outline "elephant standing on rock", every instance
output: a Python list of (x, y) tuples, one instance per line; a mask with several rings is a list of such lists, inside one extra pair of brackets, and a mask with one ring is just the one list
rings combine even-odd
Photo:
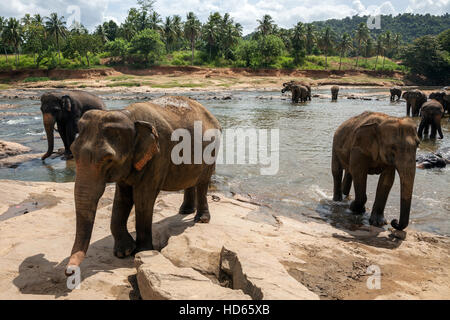
[[(130, 255), (135, 251), (152, 250), (152, 220), (155, 201), (160, 191), (173, 191), (184, 190), (184, 200), (178, 213), (185, 214), (196, 212), (194, 221), (208, 224), (210, 217), (207, 198), (208, 185), (214, 169), (220, 138), (221, 126), (214, 116), (201, 104), (186, 97), (165, 96), (158, 99), (143, 103), (132, 104), (123, 110), (113, 111), (93, 110), (85, 113), (79, 122), (80, 134), (71, 147), (76, 161), (75, 201), (77, 222), (76, 227), (76, 236), (66, 274), (71, 275), (72, 266), (79, 266), (87, 252), (93, 227), (98, 201), (104, 192), (106, 183), (115, 182), (116, 187), (111, 220), (111, 230), (114, 240), (114, 253), (119, 259)], [(135, 206), (136, 224), (136, 242), (127, 230), (127, 221), (133, 205)], [(175, 135), (182, 138), (183, 145), (187, 144), (187, 148), (179, 148), (179, 142), (171, 139)], [(201, 151), (199, 160), (197, 151)]]
[[(381, 174), (378, 184), (375, 200), (370, 219), (370, 224), (381, 227), (386, 224), (384, 211), (387, 199), (395, 178), (395, 170), (400, 176), (401, 194), (400, 223), (395, 219), (390, 223), (396, 230), (403, 230), (408, 226), (416, 167), (416, 151), (420, 141), (418, 137), (415, 122), (409, 118), (400, 118), (392, 117), (382, 113), (370, 112), (365, 112), (346, 121), (337, 129), (333, 139), (332, 158), (332, 172), (334, 183), (334, 201), (342, 201), (343, 194), (348, 197), (353, 180), (355, 193), (355, 200), (351, 203), (350, 208), (354, 213), (360, 214), (365, 212), (367, 175)], [(342, 182), (344, 169), (346, 174)]]
[(285, 86), (284, 87), (281, 92), (284, 93), (288, 91), (291, 91), (292, 95), (292, 101), (293, 103), (297, 103), (300, 101), (305, 103), (308, 99), (308, 89), (304, 86), (297, 85), (292, 82), (291, 82), (283, 84)]
[(448, 91), (441, 91), (439, 92), (434, 92), (429, 95), (429, 99), (434, 99), (438, 101), (442, 105), (444, 109), (444, 114), (446, 110), (450, 115), (450, 92)]
[(394, 87), (390, 89), (390, 95), (391, 93), (390, 101), (393, 102), (395, 101), (395, 97), (397, 97), (397, 101), (399, 101), (401, 97), (402, 93), (402, 90), (398, 87)]
[(333, 86), (331, 87), (332, 101), (336, 101), (338, 100), (339, 88), (340, 90), (339, 86)]
[(412, 109), (412, 116), (414, 117), (418, 117), (420, 109), (422, 106), (427, 100), (427, 96), (422, 92), (418, 90), (415, 90), (411, 91), (407, 91), (403, 93), (402, 97), (406, 100), (407, 104), (406, 116), (410, 116), (411, 114), (411, 107)]
[(68, 159), (72, 157), (70, 147), (73, 142), (78, 131), (77, 123), (81, 117), (86, 111), (94, 109), (105, 109), (105, 105), (100, 98), (87, 92), (79, 91), (56, 91), (43, 94), (41, 97), (41, 111), (43, 115), (43, 122), (46, 133), (48, 144), (48, 150), (42, 157), (43, 161), (53, 153), (54, 145), (54, 126), (56, 121), (58, 130), (65, 148), (65, 158)]
[(430, 125), (431, 129), (430, 139), (436, 139), (436, 132), (438, 132), (441, 140), (443, 136), (441, 125), (441, 120), (444, 114), (444, 109), (442, 105), (439, 101), (433, 99), (425, 103), (424, 103), (420, 111), (421, 117), (421, 121), (419, 126), (418, 135), (421, 140), (425, 130), (425, 135), (428, 135)]

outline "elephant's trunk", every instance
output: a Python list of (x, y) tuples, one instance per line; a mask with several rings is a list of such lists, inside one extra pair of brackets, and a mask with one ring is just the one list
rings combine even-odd
[(411, 161), (411, 163), (407, 162), (402, 164), (401, 167), (396, 167), (400, 177), (401, 193), (400, 216), (400, 222), (396, 219), (392, 220), (391, 224), (395, 229), (399, 230), (403, 230), (408, 226), (410, 213), (413, 190), (415, 175), (416, 168), (415, 161)]
[(47, 152), (43, 155), (41, 159), (43, 160), (49, 157), (53, 153), (54, 145), (54, 127), (56, 120), (54, 116), (50, 113), (44, 113), (43, 116), (43, 120), (44, 126), (46, 133), (47, 138), (48, 146)]
[(80, 265), (84, 258), (88, 249), (94, 223), (98, 202), (101, 196), (103, 195), (106, 183), (103, 181), (105, 180), (100, 177), (98, 168), (94, 165), (80, 165), (77, 161), (77, 170), (74, 195), (75, 195), (76, 217), (76, 235), (70, 259), (66, 271), (66, 275), (71, 275), (70, 267), (77, 267)]

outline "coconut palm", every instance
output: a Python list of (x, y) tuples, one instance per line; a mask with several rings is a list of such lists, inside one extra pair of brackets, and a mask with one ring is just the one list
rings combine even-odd
[(181, 16), (177, 15), (173, 15), (172, 20), (173, 29), (174, 33), (174, 36), (175, 50), (178, 50), (180, 47), (183, 40), (183, 24)]
[(270, 15), (266, 14), (267, 15), (264, 15), (262, 19), (256, 21), (260, 24), (259, 25), (257, 28), (257, 29), (263, 37), (270, 34), (273, 33), (275, 27), (274, 22), (274, 21)]
[(22, 17), (21, 22), (25, 27), (32, 24), (33, 20), (30, 14), (25, 14), (23, 18)]
[(310, 24), (307, 24), (306, 27), (306, 46), (307, 54), (311, 54), (316, 40), (316, 37), (314, 29), (314, 25)]
[(369, 30), (366, 23), (360, 23), (355, 33), (355, 40), (357, 44), (358, 48), (358, 55), (356, 61), (356, 68), (358, 68), (359, 56), (361, 55), (361, 51), (362, 45), (369, 37)]
[(329, 52), (333, 45), (333, 39), (332, 32), (330, 27), (326, 27), (326, 28), (322, 33), (321, 37), (320, 38), (320, 45), (325, 54), (325, 67), (329, 66), (328, 65), (327, 60)]
[(300, 61), (301, 57), (301, 53), (305, 48), (306, 41), (306, 37), (304, 25), (300, 22), (298, 22), (296, 26), (293, 28), (291, 40), (294, 58), (294, 61), (297, 65)]
[(209, 49), (209, 58), (211, 61), (212, 55), (212, 51), (213, 47), (216, 51), (218, 43), (220, 36), (220, 30), (219, 30), (222, 23), (222, 19), (219, 13), (217, 12), (216, 12), (209, 15), (208, 20), (203, 26), (202, 34), (206, 42)]
[(192, 66), (194, 63), (195, 47), (195, 43), (198, 38), (199, 38), (201, 31), (201, 23), (198, 19), (193, 12), (189, 12), (186, 17), (186, 21), (184, 25), (184, 35), (186, 39), (190, 42), (192, 54), (191, 62)]
[(161, 31), (161, 27), (162, 19), (161, 19), (159, 14), (155, 11), (153, 11), (149, 18), (149, 27), (154, 30), (159, 32)]
[(3, 39), (5, 43), (14, 48), (16, 67), (20, 61), (20, 56), (19, 58), (18, 52), (20, 45), (22, 42), (21, 26), (19, 22), (16, 18), (9, 18), (8, 22), (4, 28), (3, 35)]
[(375, 69), (376, 71), (377, 67), (378, 59), (380, 54), (383, 52), (384, 48), (384, 36), (382, 35), (380, 35), (377, 37), (375, 49), (377, 54), (375, 65), (374, 71)]
[(241, 37), (242, 30), (242, 26), (238, 23), (234, 23), (234, 20), (230, 17), (228, 13), (226, 13), (223, 18), (222, 23), (220, 34), (220, 39), (221, 49), (227, 59), (230, 55), (232, 46), (237, 45)]
[(32, 23), (38, 26), (40, 26), (44, 24), (44, 22), (43, 17), (39, 14), (35, 14), (32, 19)]
[(54, 36), (55, 38), (58, 50), (59, 63), (61, 62), (61, 58), (60, 43), (61, 38), (64, 38), (67, 32), (66, 23), (63, 19), (64, 19), (64, 16), (58, 17), (57, 13), (52, 13), (51, 12), (50, 17), (46, 17), (46, 19), (45, 26), (47, 31), (50, 36)]
[(383, 64), (382, 69), (384, 70), (386, 55), (389, 54), (390, 51), (392, 47), (392, 35), (390, 31), (386, 31), (384, 35), (384, 53)]
[(176, 34), (175, 29), (173, 23), (173, 19), (169, 16), (167, 16), (163, 24), (162, 28), (163, 36), (166, 46), (166, 51), (169, 52), (172, 47), (174, 42), (176, 38)]
[(340, 57), (339, 70), (341, 70), (342, 62), (342, 57), (345, 55), (346, 51), (351, 49), (352, 47), (352, 40), (349, 34), (348, 33), (344, 33), (338, 45), (338, 49), (340, 50)]
[(3, 46), (4, 52), (5, 52), (6, 62), (8, 62), (7, 46), (6, 43), (4, 36), (4, 31), (6, 26), (6, 22), (7, 20), (3, 17), (0, 16), (0, 39)]

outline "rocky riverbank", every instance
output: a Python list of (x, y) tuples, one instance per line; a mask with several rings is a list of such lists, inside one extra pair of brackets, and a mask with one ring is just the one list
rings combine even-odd
[[(74, 237), (75, 219), (73, 196), (73, 183), (40, 183), (0, 180), (0, 189), (8, 191), (0, 193), (0, 299), (130, 299), (149, 298), (172, 299), (176, 298), (295, 299), (450, 299), (450, 238), (408, 229), (405, 241), (395, 237), (390, 231), (366, 226), (355, 226), (352, 230), (337, 228), (322, 222), (300, 222), (279, 215), (275, 212), (260, 211), (259, 206), (239, 197), (230, 199), (218, 194), (208, 196), (212, 217), (210, 224), (194, 224), (192, 215), (182, 216), (176, 213), (182, 199), (182, 193), (163, 193), (158, 199), (155, 207), (153, 240), (156, 251), (142, 252), (134, 258), (118, 259), (112, 254), (113, 242), (109, 229), (114, 186), (109, 184), (99, 205), (90, 248), (81, 269), (82, 281), (80, 289), (68, 290), (64, 273)], [(380, 289), (368, 289), (367, 282), (371, 274), (367, 272), (378, 267), (380, 271)], [(133, 236), (135, 220), (133, 211), (127, 224)]]

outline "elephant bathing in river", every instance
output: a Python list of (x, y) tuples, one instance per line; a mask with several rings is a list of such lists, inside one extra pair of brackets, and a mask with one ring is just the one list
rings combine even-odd
[(284, 87), (281, 92), (284, 93), (288, 91), (291, 91), (292, 95), (292, 102), (294, 103), (298, 103), (299, 101), (303, 102), (307, 101), (310, 94), (307, 87), (300, 85), (298, 85), (293, 82), (289, 82), (283, 84)]
[(397, 101), (401, 100), (400, 99), (402, 94), (402, 90), (399, 88), (397, 87), (393, 87), (395, 88), (391, 88), (390, 91), (391, 96), (390, 99), (391, 102), (394, 102), (396, 97), (397, 97)]
[(70, 147), (73, 142), (78, 131), (77, 123), (81, 117), (86, 111), (94, 109), (106, 109), (103, 101), (98, 97), (89, 93), (81, 91), (56, 91), (43, 94), (41, 97), (41, 111), (43, 115), (43, 121), (48, 143), (48, 148), (46, 153), (42, 156), (42, 160), (46, 159), (53, 153), (54, 143), (54, 126), (56, 121), (58, 130), (65, 148), (65, 158), (72, 158)]
[(438, 101), (441, 103), (444, 109), (444, 114), (446, 110), (450, 115), (450, 92), (448, 91), (440, 91), (438, 92), (434, 92), (429, 95), (429, 99), (434, 99)]
[(340, 90), (339, 86), (333, 86), (331, 87), (332, 101), (336, 101), (338, 100), (339, 88)]
[[(400, 118), (392, 117), (382, 113), (370, 112), (365, 112), (346, 121), (339, 127), (334, 135), (332, 153), (332, 172), (334, 183), (334, 201), (342, 201), (343, 195), (348, 196), (353, 180), (355, 193), (355, 200), (351, 203), (350, 208), (354, 213), (364, 213), (367, 199), (366, 191), (367, 175), (381, 174), (379, 180), (370, 220), (370, 224), (381, 227), (387, 223), (384, 215), (384, 211), (387, 199), (395, 178), (395, 170), (400, 176), (401, 194), (400, 223), (395, 219), (390, 223), (395, 229), (402, 230), (408, 226), (416, 167), (416, 151), (420, 141), (418, 137), (415, 122), (409, 118)], [(345, 175), (342, 182), (344, 169)]]
[[(210, 216), (207, 200), (207, 192), (210, 179), (215, 167), (215, 160), (221, 129), (219, 122), (207, 109), (197, 102), (185, 97), (166, 96), (149, 102), (132, 104), (122, 111), (107, 111), (93, 110), (85, 113), (79, 122), (80, 133), (71, 148), (76, 162), (75, 200), (76, 214), (76, 236), (66, 272), (67, 276), (73, 273), (73, 266), (79, 266), (85, 256), (88, 249), (98, 202), (104, 192), (106, 183), (116, 182), (116, 187), (111, 220), (111, 230), (114, 241), (114, 254), (120, 258), (128, 256), (134, 252), (153, 249), (152, 238), (152, 220), (155, 201), (160, 191), (171, 191), (184, 190), (184, 200), (180, 208), (179, 214), (196, 213), (194, 221), (208, 224)], [(187, 138), (189, 150), (182, 149), (183, 161), (172, 158), (172, 150), (179, 144), (171, 138), (175, 130), (182, 132), (183, 144)], [(133, 205), (135, 206), (136, 224), (136, 241), (127, 230), (127, 220)], [(200, 141), (194, 140), (194, 131), (201, 134)], [(198, 161), (197, 150), (201, 151), (202, 158)], [(204, 157), (208, 150), (211, 158)], [(205, 137), (209, 137), (209, 141), (205, 141)]]
[(439, 101), (433, 99), (425, 103), (424, 103), (420, 111), (421, 117), (421, 121), (419, 126), (418, 135), (421, 139), (425, 131), (425, 135), (428, 135), (429, 127), (431, 127), (430, 139), (435, 139), (437, 131), (439, 133), (440, 139), (443, 139), (443, 135), (441, 125), (441, 120), (444, 114), (444, 109), (442, 105)]
[(402, 97), (406, 100), (407, 104), (406, 116), (410, 116), (411, 114), (411, 108), (412, 110), (412, 116), (414, 117), (418, 117), (420, 109), (422, 106), (427, 100), (427, 96), (422, 92), (418, 90), (411, 90), (413, 91), (408, 91), (403, 93)]

